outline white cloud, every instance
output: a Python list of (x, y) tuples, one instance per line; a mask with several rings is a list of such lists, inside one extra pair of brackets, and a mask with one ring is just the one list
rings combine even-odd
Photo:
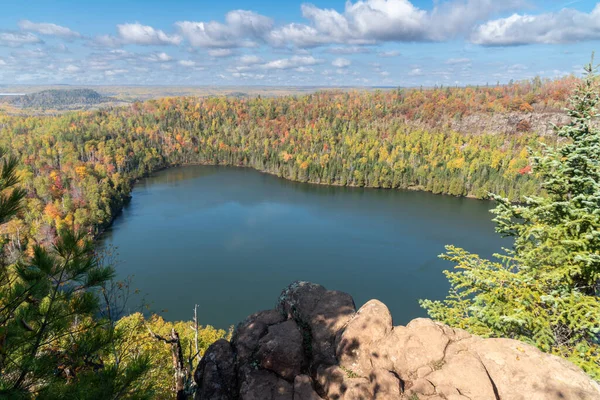
[(31, 33), (13, 32), (0, 32), (0, 46), (15, 47), (19, 47), (26, 44), (34, 44), (43, 42), (40, 38), (35, 35)]
[(515, 10), (521, 8), (530, 6), (528, 0), (454, 0), (440, 3), (440, 5), (436, 6), (429, 15), (429, 26), (433, 31), (431, 37), (433, 40), (442, 41), (447, 40), (459, 34), (464, 34), (470, 32), (475, 24), (479, 23), (497, 13)]
[(294, 57), (282, 59), (274, 60), (260, 66), (265, 69), (281, 69), (279, 70), (310, 66), (319, 64), (323, 62), (322, 60), (316, 59), (312, 56), (294, 56)]
[(302, 66), (294, 69), (294, 71), (304, 73), (313, 73), (315, 69), (303, 66)]
[(265, 75), (263, 74), (248, 73), (242, 72), (233, 72), (231, 75), (236, 78), (248, 79), (257, 80), (261, 80), (265, 78)]
[(127, 24), (123, 24), (117, 25), (117, 29), (120, 40), (124, 44), (151, 45), (179, 45), (182, 39), (181, 36), (175, 35), (169, 35), (161, 30), (157, 30), (150, 26), (143, 25), (139, 23), (129, 23)]
[(229, 57), (233, 55), (234, 54), (232, 50), (228, 48), (223, 48), (225, 49), (212, 49), (208, 51), (208, 53), (211, 57), (220, 58)]
[(128, 72), (128, 70), (124, 69), (111, 69), (113, 70), (108, 70), (104, 71), (104, 74), (107, 76), (112, 77), (112, 76), (124, 74)]
[(512, 65), (511, 65), (506, 68), (507, 73), (511, 74), (516, 73), (523, 71), (528, 70), (528, 66), (527, 66), (523, 64), (514, 64)]
[(123, 44), (122, 40), (113, 36), (105, 34), (106, 35), (101, 35), (97, 36), (94, 38), (92, 43), (97, 46), (102, 47), (109, 47), (114, 48), (119, 47)]
[(0, 65), (6, 65), (6, 62), (2, 59), (0, 59)]
[(28, 60), (35, 59), (46, 59), (50, 55), (46, 51), (41, 48), (36, 48), (34, 49), (26, 49), (16, 50), (11, 53), (11, 55), (19, 59), (24, 59), (22, 60), (30, 59)]
[(192, 67), (196, 66), (196, 62), (195, 61), (187, 60), (181, 60), (177, 62), (184, 67)]
[(166, 53), (165, 52), (161, 52), (159, 53), (155, 53), (151, 54), (144, 59), (151, 62), (162, 62), (160, 63), (168, 62), (173, 60), (173, 58)]
[(332, 66), (339, 68), (346, 68), (351, 65), (351, 61), (347, 59), (343, 58), (337, 58), (332, 62)]
[[(376, 40), (380, 41), (395, 40), (420, 40), (426, 36), (427, 12), (419, 9), (407, 0), (367, 0), (346, 4), (344, 23), (342, 27), (343, 31), (350, 32), (347, 36), (365, 40)], [(316, 9), (312, 11), (313, 18), (322, 19), (323, 12)]]
[(273, 27), (273, 20), (270, 18), (251, 11), (241, 10), (235, 10), (226, 14), (226, 22), (228, 27), (236, 34), (240, 36), (243, 35), (260, 38)]
[(264, 38), (273, 27), (273, 20), (270, 18), (251, 11), (241, 10), (235, 10), (227, 13), (225, 17), (225, 24), (214, 21), (204, 22), (180, 21), (175, 24), (181, 33), (193, 47), (225, 48), (246, 47), (251, 47), (264, 40)]
[(291, 44), (298, 47), (313, 47), (327, 44), (330, 40), (322, 35), (313, 27), (301, 24), (294, 23), (272, 30), (268, 35), (268, 40), (270, 44), (276, 47), (282, 47)]
[(341, 47), (334, 47), (327, 49), (327, 53), (328, 52), (332, 54), (354, 54), (365, 53), (369, 53), (372, 51), (368, 48), (363, 46), (345, 46)]
[(391, 41), (395, 42), (418, 41), (444, 41), (469, 31), (475, 24), (496, 13), (517, 8), (523, 5), (525, 0), (454, 0), (441, 3), (429, 11), (418, 8), (408, 0), (361, 0), (356, 2), (348, 1), (345, 5), (345, 11), (341, 13), (333, 9), (322, 9), (310, 4), (302, 4), (302, 15), (310, 22), (309, 25), (294, 23), (275, 29), (269, 35), (269, 42), (276, 47), (291, 44), (298, 47), (312, 47), (332, 43), (340, 43), (357, 45)]
[(72, 64), (69, 64), (68, 66), (64, 68), (64, 71), (71, 74), (76, 73), (82, 72), (81, 68)]
[[(309, 4), (302, 4), (301, 9), (302, 15), (309, 23), (292, 23), (276, 27), (272, 18), (248, 10), (234, 10), (227, 13), (224, 22), (212, 21), (181, 21), (174, 23), (179, 34), (169, 35), (162, 31), (138, 23), (118, 25), (118, 39), (107, 35), (97, 37), (95, 42), (101, 45), (115, 47), (127, 43), (147, 45), (171, 44), (178, 45), (184, 38), (193, 47), (201, 47), (213, 49), (227, 49), (245, 47), (255, 47), (265, 43), (275, 47), (292, 47), (299, 49), (328, 45), (337, 43), (348, 46), (331, 48), (329, 52), (335, 54), (348, 54), (369, 52), (368, 48), (361, 46), (387, 42), (426, 41), (444, 41), (471, 32), (474, 26), (494, 14), (515, 9), (523, 5), (526, 0), (450, 0), (435, 4), (432, 10), (421, 9), (408, 0), (360, 0), (347, 1), (343, 11), (322, 8)], [(379, 57), (396, 57), (399, 51), (380, 51)]]
[(61, 53), (70, 53), (70, 51), (68, 47), (63, 43), (59, 43), (50, 47), (52, 52)]
[(81, 34), (66, 27), (65, 27), (51, 23), (35, 23), (31, 21), (27, 20), (21, 20), (18, 24), (19, 28), (26, 31), (30, 31), (38, 33), (43, 35), (56, 36), (69, 39), (72, 39), (81, 37)]
[(489, 21), (476, 28), (471, 38), (472, 43), (488, 46), (520, 45), (537, 43), (545, 44), (567, 43), (588, 40), (600, 40), (600, 2), (590, 13), (586, 13), (572, 9), (565, 8), (556, 13), (548, 13), (536, 15), (526, 15), (514, 14), (508, 17)]
[(414, 68), (407, 74), (410, 76), (419, 76), (423, 75), (423, 71), (419, 68)]
[(216, 22), (212, 23), (183, 21), (181, 22), (177, 22), (176, 25), (181, 33), (193, 47), (233, 47), (236, 45), (235, 41), (231, 38), (225, 26)]
[(448, 65), (467, 64), (471, 62), (471, 59), (467, 58), (451, 58), (445, 61), (446, 66), (447, 65)]
[(400, 56), (401, 53), (399, 51), (395, 50), (390, 50), (392, 51), (383, 51), (376, 54), (380, 57), (388, 58)]
[(254, 55), (243, 55), (243, 56), (239, 58), (239, 60), (242, 64), (246, 65), (250, 65), (259, 64), (263, 62), (263, 60), (261, 57)]

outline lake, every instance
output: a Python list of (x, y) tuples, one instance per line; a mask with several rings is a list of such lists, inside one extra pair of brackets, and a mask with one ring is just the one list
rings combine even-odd
[[(199, 305), (199, 322), (225, 328), (260, 310), (274, 307), (281, 290), (294, 280), (305, 280), (350, 293), (359, 307), (371, 298), (378, 298), (390, 308), (396, 324), (404, 324), (413, 318), (426, 315), (417, 303), (420, 298), (442, 299), (448, 290), (448, 283), (442, 272), (454, 265), (438, 258), (446, 244), (453, 244), (488, 257), (508, 244), (496, 235), (489, 211), (491, 202), (412, 191), (333, 187), (292, 182), (244, 168), (204, 166), (191, 166), (167, 169), (136, 183), (130, 202), (101, 240), (101, 246), (116, 246), (119, 254), (116, 268), (120, 279), (133, 275), (133, 283), (151, 304), (151, 308), (169, 320), (192, 319), (194, 303)], [(132, 307), (142, 300), (138, 297), (129, 302)]]

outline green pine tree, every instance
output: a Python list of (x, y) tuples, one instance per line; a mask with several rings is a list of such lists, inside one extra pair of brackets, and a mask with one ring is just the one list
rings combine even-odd
[(509, 337), (530, 343), (545, 351), (567, 358), (580, 366), (595, 379), (600, 379), (600, 131), (592, 124), (598, 117), (597, 107), (599, 102), (598, 87), (593, 61), (585, 67), (586, 75), (572, 97), (568, 114), (572, 120), (569, 124), (556, 130), (562, 144), (556, 148), (547, 147), (539, 154), (532, 157), (532, 167), (542, 183), (546, 195), (537, 197), (525, 197), (523, 204), (515, 204), (499, 196), (492, 196), (498, 206), (493, 210), (498, 231), (501, 235), (514, 238), (514, 247), (497, 256), (497, 261), (490, 261), (453, 246), (447, 246), (448, 252), (440, 257), (456, 263), (455, 272), (444, 271), (451, 284), (450, 293), (444, 301), (421, 301), (432, 318), (486, 337)]
[[(139, 384), (150, 367), (148, 358), (143, 356), (133, 360), (125, 367), (116, 363), (105, 365), (103, 361), (113, 350), (118, 334), (110, 320), (102, 318), (98, 292), (114, 275), (112, 268), (99, 265), (90, 240), (83, 234), (69, 230), (61, 233), (50, 250), (36, 245), (31, 259), (10, 264), (0, 259), (0, 398), (14, 399), (41, 398), (49, 399), (150, 398), (150, 388)], [(5, 223), (19, 213), (25, 192), (18, 188), (15, 158), (3, 156), (0, 165), (0, 223)], [(133, 391), (141, 386), (148, 390)]]

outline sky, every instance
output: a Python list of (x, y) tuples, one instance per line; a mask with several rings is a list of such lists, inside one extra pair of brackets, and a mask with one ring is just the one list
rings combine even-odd
[(65, 0), (1, 0), (0, 5), (0, 84), (147, 85), (374, 86), (453, 86), (494, 84), (535, 77), (552, 78), (580, 72), (594, 50), (600, 50), (600, 2), (589, 0), (333, 0), (306, 2), (294, 0), (265, 1), (195, 0), (107, 0), (97, 1)]

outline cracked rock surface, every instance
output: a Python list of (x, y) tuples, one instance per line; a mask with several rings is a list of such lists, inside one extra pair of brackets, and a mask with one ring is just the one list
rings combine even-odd
[(438, 400), (468, 399), (477, 400), (548, 399), (575, 400), (600, 399), (600, 386), (578, 368), (567, 361), (541, 352), (528, 344), (508, 339), (484, 339), (424, 318), (415, 319), (405, 326), (393, 326), (390, 311), (381, 301), (371, 300), (356, 311), (352, 297), (345, 293), (328, 290), (319, 285), (307, 282), (294, 282), (282, 292), (276, 309), (253, 314), (237, 326), (230, 344), (222, 339), (214, 343), (207, 351), (195, 374), (198, 387), (195, 399), (244, 400), (258, 399), (301, 400), (419, 399)]

